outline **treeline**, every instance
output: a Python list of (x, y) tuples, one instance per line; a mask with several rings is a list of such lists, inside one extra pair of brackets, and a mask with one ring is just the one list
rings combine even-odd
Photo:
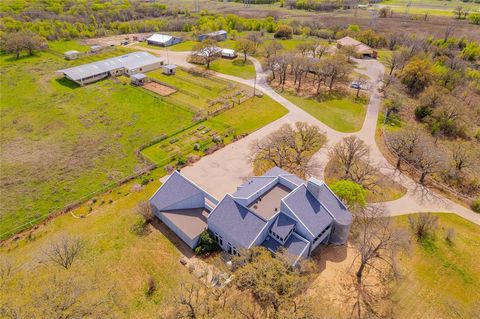
[(331, 11), (345, 7), (345, 1), (338, 1), (310, 0), (287, 0), (284, 2), (284, 6), (291, 9), (313, 10), (314, 11)]

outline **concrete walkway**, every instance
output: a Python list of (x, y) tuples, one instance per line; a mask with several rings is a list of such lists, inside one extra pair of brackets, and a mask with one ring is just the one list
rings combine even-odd
[[(418, 184), (409, 177), (398, 171), (386, 160), (375, 142), (375, 134), (378, 116), (381, 104), (381, 99), (378, 90), (384, 71), (384, 66), (376, 60), (355, 60), (358, 65), (357, 72), (367, 75), (370, 79), (370, 99), (362, 129), (355, 133), (343, 133), (332, 129), (295, 105), (273, 90), (267, 83), (267, 76), (258, 60), (250, 58), (255, 67), (257, 76), (256, 88), (286, 108), (290, 112), (283, 117), (265, 126), (242, 139), (208, 156), (204, 157), (192, 166), (185, 167), (181, 172), (220, 200), (226, 193), (233, 193), (243, 180), (252, 175), (252, 168), (249, 159), (251, 143), (265, 136), (279, 128), (283, 124), (304, 121), (318, 126), (328, 137), (327, 145), (312, 157), (312, 161), (318, 164), (318, 169), (313, 173), (317, 178), (323, 178), (323, 168), (328, 161), (327, 150), (329, 146), (339, 141), (346, 136), (355, 135), (364, 141), (371, 149), (371, 159), (380, 169), (382, 173), (390, 177), (408, 189), (406, 195), (397, 200), (382, 203), (390, 216), (422, 212), (449, 212), (454, 213), (480, 226), (480, 215), (465, 207), (448, 199), (437, 193)], [(168, 51), (169, 62), (187, 68), (194, 67), (185, 60), (191, 52), (178, 52)], [(250, 86), (254, 86), (254, 81), (220, 73), (212, 72), (218, 77), (237, 82)], [(165, 51), (141, 47), (136, 48), (165, 56)]]

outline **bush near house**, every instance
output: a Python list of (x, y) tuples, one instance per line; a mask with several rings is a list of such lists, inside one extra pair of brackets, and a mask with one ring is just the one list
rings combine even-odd
[(214, 239), (212, 235), (209, 230), (205, 229), (200, 235), (199, 243), (198, 244), (195, 248), (194, 250), (195, 254), (199, 255), (202, 254), (215, 251), (219, 249), (219, 247), (217, 243)]

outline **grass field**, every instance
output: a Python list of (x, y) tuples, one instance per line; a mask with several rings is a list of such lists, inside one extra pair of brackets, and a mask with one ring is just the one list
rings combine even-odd
[(346, 98), (340, 99), (335, 99), (319, 102), (313, 99), (301, 97), (288, 93), (282, 93), (283, 96), (307, 112), (333, 129), (342, 132), (355, 132), (361, 129), (366, 113), (366, 106)]
[[(414, 241), (412, 250), (409, 256), (404, 255), (400, 261), (400, 268), (403, 275), (393, 295), (395, 303), (394, 318), (477, 318), (480, 313), (480, 254), (480, 227), (453, 214), (439, 214), (439, 224), (434, 237), (420, 242)], [(445, 239), (446, 230), (450, 228), (454, 229), (456, 234), (452, 244), (448, 243)], [(406, 215), (395, 218), (401, 226), (408, 230), (408, 221)]]
[[(182, 255), (178, 248), (183, 246), (175, 236), (165, 236), (168, 232), (151, 227), (148, 234), (141, 236), (135, 234), (130, 230), (138, 219), (133, 212), (137, 202), (148, 198), (160, 184), (156, 181), (135, 192), (131, 192), (132, 183), (119, 188), (110, 194), (98, 197), (98, 203), (112, 199), (113, 203), (96, 206), (92, 214), (85, 218), (75, 218), (69, 214), (58, 217), (26, 239), (15, 241), (0, 249), (0, 257), (6, 258), (17, 267), (10, 282), (4, 281), (0, 295), (0, 304), (8, 300), (8, 304), (19, 304), (28, 309), (37, 305), (38, 293), (47, 288), (50, 295), (54, 290), (52, 277), (64, 276), (73, 282), (76, 277), (87, 285), (87, 295), (94, 295), (99, 301), (113, 293), (108, 308), (109, 315), (118, 318), (154, 318), (160, 313), (159, 303), (171, 294), (172, 290), (178, 287), (180, 282), (191, 278), (189, 271), (178, 262)], [(79, 235), (84, 241), (86, 247), (70, 269), (65, 270), (55, 265), (37, 262), (43, 257), (42, 250), (50, 241), (56, 239), (59, 234)], [(157, 284), (157, 291), (150, 297), (145, 296), (147, 279), (152, 276)], [(28, 285), (20, 287), (24, 280), (28, 280)], [(84, 209), (83, 207), (73, 212)]]
[(248, 60), (245, 63), (242, 57), (240, 57), (232, 60), (228, 59), (219, 59), (210, 64), (210, 69), (217, 72), (237, 76), (246, 79), (253, 79), (255, 76), (255, 68), (252, 62)]
[[(0, 201), (2, 222), (0, 226), (0, 234), (28, 227), (27, 222), (38, 222), (69, 204), (80, 199), (129, 175), (146, 166), (135, 154), (135, 150), (141, 145), (163, 134), (169, 135), (191, 124), (196, 111), (210, 104), (207, 100), (222, 99), (223, 94), (244, 90), (220, 79), (199, 77), (179, 72), (178, 76), (167, 78), (183, 90), (202, 97), (202, 99), (179, 93), (163, 98), (140, 89), (109, 79), (83, 87), (79, 87), (55, 74), (56, 70), (121, 54), (127, 52), (125, 48), (118, 49), (72, 61), (64, 61), (62, 53), (68, 49), (86, 49), (75, 41), (51, 42), (51, 50), (32, 57), (24, 57), (17, 61), (8, 56), (0, 56), (2, 78), (8, 79), (1, 82), (1, 116), (0, 159), (2, 166)], [(268, 116), (257, 118), (250, 116), (243, 122), (230, 125), (240, 132), (247, 131), (253, 127), (260, 127), (287, 112), (275, 102), (278, 111)]]
[(393, 11), (401, 13), (405, 13), (406, 11), (411, 14), (423, 14), (427, 13), (431, 15), (446, 16), (454, 16), (453, 12), (454, 8), (460, 6), (472, 11), (480, 10), (480, 4), (471, 2), (465, 2), (457, 0), (451, 0), (447, 1), (439, 0), (418, 0), (412, 1), (410, 6), (407, 11), (407, 8), (408, 0), (384, 0), (380, 4), (389, 6)]
[[(184, 154), (189, 153), (198, 155), (202, 155), (205, 150), (215, 144), (211, 138), (216, 135), (221, 137), (224, 143), (230, 143), (235, 136), (242, 134), (251, 132), (274, 120), (279, 118), (288, 112), (277, 103), (267, 96), (250, 99), (239, 105), (222, 113), (214, 118), (209, 119), (194, 126), (185, 131), (147, 148), (141, 152), (155, 163), (166, 158), (173, 158), (176, 154), (180, 153)], [(198, 151), (193, 151), (195, 143), (200, 145)]]

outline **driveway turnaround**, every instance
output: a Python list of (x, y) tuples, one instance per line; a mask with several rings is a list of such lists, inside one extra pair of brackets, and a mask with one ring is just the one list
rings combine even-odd
[[(480, 215), (465, 207), (431, 190), (420, 185), (404, 174), (396, 170), (385, 158), (379, 149), (375, 141), (375, 134), (378, 116), (381, 106), (381, 98), (378, 91), (384, 72), (384, 66), (376, 60), (355, 60), (358, 65), (357, 72), (367, 75), (370, 79), (370, 99), (362, 129), (355, 133), (344, 133), (334, 130), (301, 109), (274, 91), (267, 83), (267, 73), (263, 72), (262, 67), (258, 60), (250, 58), (255, 67), (257, 76), (256, 88), (282, 105), (290, 112), (285, 116), (265, 126), (242, 139), (210, 155), (202, 157), (197, 163), (182, 169), (182, 173), (220, 200), (227, 193), (232, 193), (236, 191), (236, 186), (248, 177), (252, 176), (252, 166), (250, 160), (250, 146), (254, 141), (262, 138), (285, 124), (303, 121), (316, 125), (327, 135), (328, 141), (326, 146), (313, 156), (312, 161), (318, 164), (318, 169), (312, 174), (318, 178), (323, 179), (323, 169), (328, 160), (327, 152), (328, 146), (340, 141), (344, 137), (354, 135), (363, 140), (371, 149), (371, 158), (382, 173), (392, 178), (407, 189), (407, 194), (397, 200), (381, 203), (391, 216), (421, 212), (449, 212), (454, 213), (480, 226)], [(193, 67), (185, 60), (191, 52), (177, 52), (169, 51), (169, 62), (187, 68)], [(214, 72), (216, 76), (250, 86), (254, 86), (254, 81)], [(138, 47), (140, 49), (163, 55), (164, 51), (160, 50)]]

